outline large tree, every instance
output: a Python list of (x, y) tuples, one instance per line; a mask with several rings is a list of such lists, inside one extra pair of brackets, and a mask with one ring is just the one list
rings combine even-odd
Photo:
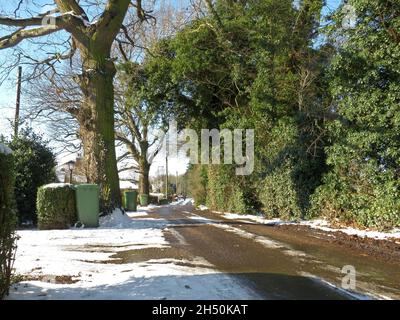
[[(146, 12), (142, 9), (140, 0), (134, 4), (129, 0), (109, 0), (104, 3), (101, 1), (90, 7), (90, 1), (64, 0), (54, 0), (55, 10), (35, 16), (30, 16), (31, 10), (26, 9), (25, 17), (19, 18), (0, 16), (0, 25), (10, 27), (10, 33), (0, 38), (0, 49), (6, 49), (15, 47), (25, 40), (30, 40), (63, 31), (70, 38), (61, 43), (69, 42), (70, 51), (64, 54), (56, 53), (40, 61), (33, 58), (29, 60), (54, 68), (55, 62), (70, 58), (78, 52), (81, 70), (73, 77), (82, 92), (83, 98), (79, 106), (72, 107), (65, 110), (74, 115), (79, 124), (79, 136), (83, 143), (84, 156), (87, 169), (89, 182), (100, 184), (103, 210), (108, 211), (121, 204), (115, 148), (114, 131), (114, 91), (113, 82), (116, 71), (114, 61), (111, 57), (112, 46), (121, 28), (125, 17), (130, 6), (135, 7), (140, 19), (146, 19)], [(94, 21), (90, 21), (84, 7), (95, 11), (91, 15)], [(47, 43), (55, 47), (61, 42)], [(102, 2), (105, 8), (100, 10)], [(31, 46), (30, 51), (36, 50)], [(22, 59), (20, 54), (17, 59)]]
[(309, 198), (314, 189), (320, 182), (321, 175), (325, 170), (323, 147), (326, 142), (324, 124), (331, 115), (324, 68), (329, 58), (330, 46), (313, 46), (318, 33), (319, 21), (323, 0), (302, 0), (295, 7), (292, 0), (235, 1), (219, 0), (214, 3), (207, 2), (209, 15), (196, 20), (165, 45), (164, 59), (157, 57), (159, 69), (170, 75), (173, 90), (169, 95), (173, 100), (178, 119), (187, 121), (187, 125), (195, 129), (206, 128), (255, 128), (255, 170), (252, 175), (238, 178), (230, 166), (214, 166), (209, 172), (208, 195), (217, 210), (233, 210), (230, 206), (236, 203), (235, 208), (248, 212), (248, 209), (263, 207), (267, 213), (283, 212), (282, 207), (290, 207), (286, 212), (291, 216), (299, 216), (305, 213), (309, 203)]
[(350, 27), (343, 24), (347, 11), (343, 5), (335, 13), (329, 34), (336, 43), (338, 49), (330, 67), (330, 86), (334, 100), (332, 108), (339, 117), (328, 126), (329, 136), (333, 143), (327, 150), (327, 160), (330, 170), (325, 176), (324, 183), (317, 191), (315, 198), (315, 214), (322, 213), (330, 217), (369, 227), (390, 228), (400, 225), (400, 59), (400, 33), (399, 29), (400, 3), (395, 0), (380, 1), (366, 0), (351, 0), (345, 5), (353, 7), (355, 15)]

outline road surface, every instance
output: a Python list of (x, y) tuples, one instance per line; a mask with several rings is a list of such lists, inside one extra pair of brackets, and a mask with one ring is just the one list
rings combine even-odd
[[(257, 292), (262, 299), (343, 299), (366, 298), (400, 298), (400, 271), (398, 257), (384, 252), (373, 243), (355, 246), (356, 239), (343, 240), (338, 236), (321, 231), (293, 226), (281, 227), (259, 224), (247, 219), (235, 220), (224, 219), (222, 215), (205, 210), (197, 210), (191, 205), (174, 205), (154, 208), (145, 218), (164, 222), (163, 233), (170, 244), (170, 248), (152, 248), (120, 252), (115, 255), (114, 259), (120, 259), (121, 263), (141, 262), (161, 258), (182, 260), (183, 265), (196, 258), (201, 257), (219, 271), (233, 276), (245, 286)], [(342, 278), (347, 275), (341, 269), (347, 265), (356, 269), (355, 288), (347, 290), (342, 289)]]

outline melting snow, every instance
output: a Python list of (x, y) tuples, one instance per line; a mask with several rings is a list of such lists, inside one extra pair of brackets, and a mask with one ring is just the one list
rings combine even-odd
[[(128, 212), (124, 214), (119, 210), (115, 210), (113, 214), (100, 218), (100, 227), (96, 229), (41, 230), (27, 230), (17, 231), (20, 237), (15, 264), (16, 273), (36, 277), (54, 278), (56, 276), (68, 276), (77, 283), (61, 284), (33, 280), (21, 282), (11, 287), (9, 299), (260, 299), (259, 295), (250, 289), (246, 288), (233, 277), (219, 272), (207, 261), (199, 257), (189, 261), (172, 259), (153, 259), (138, 263), (118, 263), (114, 255), (122, 251), (152, 248), (164, 249), (170, 246), (163, 235), (166, 225), (165, 220), (157, 221), (145, 218), (136, 218), (137, 213)], [(147, 215), (146, 211), (142, 208), (140, 214)]]
[(48, 184), (41, 187), (44, 188), (59, 188), (68, 186), (72, 186), (71, 184), (67, 183), (50, 183), (52, 184)]
[[(400, 239), (400, 229), (394, 229), (388, 232), (382, 232), (370, 230), (362, 230), (349, 227), (343, 228), (336, 228), (331, 225), (327, 220), (322, 219), (318, 219), (306, 221), (306, 220), (298, 222), (289, 221), (285, 221), (280, 219), (269, 219), (265, 218), (260, 215), (245, 215), (230, 213), (222, 213), (222, 216), (227, 219), (231, 219), (243, 221), (243, 219), (251, 220), (258, 223), (272, 225), (297, 224), (307, 226), (324, 231), (331, 232), (337, 232), (339, 231), (349, 235), (355, 235), (361, 237), (365, 237), (383, 240), (391, 238)], [(219, 213), (221, 212), (213, 211)]]

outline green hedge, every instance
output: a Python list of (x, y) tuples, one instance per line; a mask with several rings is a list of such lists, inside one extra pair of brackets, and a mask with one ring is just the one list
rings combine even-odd
[(268, 218), (279, 218), (289, 220), (300, 218), (302, 214), (301, 207), (299, 206), (298, 195), (295, 184), (292, 177), (293, 169), (290, 165), (285, 164), (276, 169), (264, 178), (264, 180), (260, 183), (259, 194), (259, 198), (262, 204), (262, 210)]
[(207, 188), (208, 180), (207, 175), (208, 173), (207, 166), (199, 164), (194, 165), (190, 163), (187, 175), (187, 183), (189, 187), (188, 191), (190, 196), (194, 199), (196, 207), (197, 206), (206, 204), (207, 196)]
[(8, 153), (9, 150), (5, 149), (3, 145), (0, 144), (0, 300), (8, 293), (10, 282), (15, 249), (16, 249), (16, 241), (17, 237), (15, 233), (16, 217), (16, 213), (14, 209), (14, 183), (13, 160), (12, 155)]
[(38, 189), (37, 200), (38, 228), (43, 230), (50, 229), (67, 229), (77, 221), (76, 205), (75, 196), (75, 191), (71, 185), (59, 184), (52, 184), (43, 186)]
[(242, 177), (235, 175), (235, 166), (231, 165), (208, 165), (207, 182), (207, 197), (206, 204), (210, 209), (225, 212), (230, 212), (244, 214), (253, 212), (253, 208), (249, 202), (249, 198), (248, 194), (253, 191), (249, 189), (247, 177)]

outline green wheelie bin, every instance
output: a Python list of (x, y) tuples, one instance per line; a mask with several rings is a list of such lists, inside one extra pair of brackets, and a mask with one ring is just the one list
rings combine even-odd
[(86, 227), (99, 227), (99, 207), (100, 189), (98, 185), (94, 184), (81, 184), (75, 186), (76, 198), (76, 204), (77, 208), (78, 220)]
[(124, 191), (124, 206), (127, 211), (137, 211), (137, 200), (138, 192), (135, 190)]

